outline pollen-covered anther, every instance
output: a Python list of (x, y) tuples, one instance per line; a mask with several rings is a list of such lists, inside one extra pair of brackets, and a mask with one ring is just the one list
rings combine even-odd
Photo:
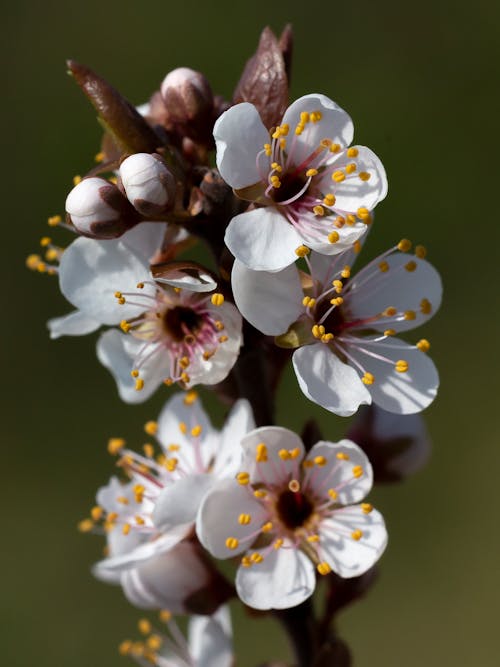
[(408, 252), (411, 248), (412, 244), (410, 240), (406, 239), (401, 239), (399, 243), (397, 245), (398, 250), (402, 252)]
[(325, 209), (320, 205), (315, 205), (312, 209), (315, 215), (321, 217), (325, 215)]
[(233, 537), (229, 537), (225, 540), (225, 544), (227, 548), (232, 550), (236, 549), (239, 545), (239, 541), (237, 538)]
[(273, 529), (273, 525), (271, 521), (267, 522), (261, 526), (261, 532), (266, 533), (268, 533), (272, 531)]
[(151, 622), (147, 619), (143, 618), (138, 621), (138, 628), (140, 633), (144, 635), (147, 635), (151, 633), (152, 629)]
[(349, 226), (354, 226), (356, 223), (356, 216), (352, 214), (347, 214), (346, 217), (346, 224)]
[(239, 484), (242, 485), (246, 485), (250, 482), (250, 477), (248, 473), (246, 472), (241, 472), (236, 475), (236, 479)]
[(390, 268), (388, 262), (384, 260), (385, 261), (380, 262), (378, 266), (380, 271), (383, 273), (387, 272), (389, 269)]
[(337, 243), (339, 241), (340, 237), (340, 236), (337, 231), (333, 231), (328, 234), (328, 241), (333, 244)]
[(95, 521), (99, 521), (102, 517), (103, 513), (103, 509), (99, 506), (97, 505), (92, 508), (90, 512), (91, 518)]
[(346, 265), (341, 272), (341, 277), (345, 279), (349, 278), (351, 274), (351, 270), (350, 266)]
[(338, 229), (342, 228), (345, 225), (346, 221), (344, 217), (342, 216), (337, 216), (334, 221), (333, 223), (335, 227), (337, 227)]
[(387, 329), (383, 331), (384, 336), (393, 336), (397, 333), (396, 332), (394, 329), (390, 328), (391, 329)]
[(78, 523), (78, 530), (83, 533), (90, 532), (94, 527), (94, 522), (89, 518), (83, 520)]
[(426, 339), (422, 339), (417, 342), (416, 346), (420, 351), (424, 352), (428, 352), (430, 348), (430, 344), (428, 340)]
[(325, 327), (322, 325), (315, 324), (312, 328), (311, 330), (314, 337), (320, 339), (326, 332)]
[(153, 420), (148, 420), (144, 425), (144, 430), (148, 435), (153, 436), (157, 434), (158, 428), (158, 424), (157, 422)]
[(327, 193), (323, 199), (323, 202), (325, 206), (330, 207), (334, 206), (336, 199), (335, 195), (334, 195), (330, 193), (328, 195)]
[(140, 391), (143, 390), (144, 386), (144, 380), (141, 378), (137, 378), (135, 382), (135, 387), (134, 387), (136, 391)]
[(286, 449), (281, 449), (278, 451), (278, 455), (281, 460), (288, 460), (291, 458), (290, 455), (289, 451)]
[(273, 544), (273, 548), (276, 550), (280, 549), (283, 545), (284, 544), (284, 540), (281, 538), (277, 538)]
[(339, 460), (348, 461), (350, 458), (348, 454), (344, 452), (339, 452), (336, 454), (336, 458)]
[(124, 333), (128, 333), (130, 331), (131, 327), (130, 323), (126, 320), (122, 320), (119, 325), (121, 329)]
[(243, 556), (240, 562), (241, 562), (241, 565), (246, 568), (251, 567), (252, 563), (252, 562), (248, 556)]
[(130, 640), (124, 640), (119, 644), (118, 649), (119, 654), (123, 656), (126, 656), (130, 654), (132, 650), (133, 646), (133, 642)]
[(47, 221), (47, 224), (52, 227), (58, 226), (62, 221), (62, 217), (59, 215), (53, 215), (55, 216), (50, 216)]
[(332, 285), (335, 289), (336, 292), (339, 293), (341, 292), (343, 287), (343, 282), (340, 280), (336, 279), (332, 281)]
[(382, 315), (386, 317), (394, 317), (397, 313), (398, 312), (396, 308), (392, 306), (388, 306), (382, 313)]
[(255, 552), (251, 554), (250, 559), (253, 563), (257, 564), (262, 562), (263, 561), (263, 557), (259, 552)]
[(281, 182), (278, 176), (276, 175), (272, 175), (269, 180), (273, 188), (278, 189), (280, 186), (281, 188)]
[(404, 312), (404, 319), (410, 321), (414, 320), (416, 319), (416, 315), (415, 311), (411, 310), (408, 310)]
[(263, 443), (259, 443), (256, 448), (256, 455), (255, 459), (257, 463), (263, 462), (267, 462), (268, 460), (268, 451), (266, 445)]
[(334, 334), (330, 332), (322, 335), (320, 339), (322, 343), (326, 344), (331, 342), (334, 338)]
[(328, 495), (332, 500), (336, 500), (338, 498), (338, 494), (336, 490), (332, 488), (328, 490)]
[(326, 466), (327, 460), (324, 456), (320, 455), (318, 456), (316, 456), (313, 460), (315, 464), (316, 465), (320, 467)]
[(324, 576), (330, 574), (331, 572), (331, 568), (329, 564), (327, 562), (323, 561), (324, 562), (320, 562), (317, 566), (317, 569), (318, 573)]
[(312, 534), (314, 535), (310, 535), (306, 538), (308, 542), (313, 543), (318, 543), (320, 540), (320, 538), (318, 534)]
[(202, 432), (202, 426), (200, 425), (195, 425), (191, 430), (191, 436), (194, 437), (198, 437)]
[(330, 152), (335, 153), (339, 152), (341, 148), (340, 144), (336, 143), (331, 143), (330, 147), (329, 148)]
[(124, 447), (126, 443), (124, 439), (115, 437), (108, 440), (107, 447), (109, 454), (113, 455), (117, 455)]
[(351, 533), (351, 538), (356, 541), (358, 541), (363, 537), (363, 533), (361, 530), (357, 529)]
[(427, 315), (431, 313), (432, 311), (432, 305), (428, 299), (427, 298), (423, 298), (420, 303), (420, 309), (421, 313)]
[(264, 498), (267, 496), (267, 492), (263, 489), (258, 489), (254, 491), (254, 497), (260, 499)]
[(218, 340), (220, 343), (224, 343), (228, 341), (229, 339), (227, 335), (223, 335), (219, 337)]
[(417, 268), (418, 265), (417, 264), (415, 261), (411, 260), (404, 265), (404, 268), (409, 272), (414, 272)]
[(369, 503), (361, 503), (361, 507), (362, 511), (364, 514), (368, 514), (372, 512), (373, 510), (373, 506)]
[(214, 293), (211, 297), (211, 303), (215, 306), (222, 306), (224, 302), (224, 298), (223, 294), (219, 293)]
[(343, 297), (339, 297), (341, 296), (333, 298), (330, 301), (331, 304), (335, 306), (339, 306), (343, 304), (344, 300)]
[(239, 515), (238, 519), (238, 523), (241, 525), (247, 525), (251, 523), (251, 515), (246, 513), (243, 513)]
[(409, 365), (407, 361), (403, 360), (398, 360), (395, 364), (395, 370), (400, 373), (404, 373), (408, 371)]
[(270, 156), (272, 151), (271, 146), (271, 144), (267, 143), (264, 144), (264, 149), (266, 156)]
[(360, 478), (364, 473), (363, 468), (359, 465), (355, 466), (354, 466), (352, 470), (352, 473), (355, 478)]
[(131, 527), (129, 523), (125, 523), (122, 528), (122, 531), (123, 535), (127, 535), (130, 533)]
[(427, 253), (427, 249), (422, 245), (417, 245), (414, 250), (415, 254), (419, 259), (423, 259), (426, 257)]
[(307, 246), (303, 245), (301, 245), (295, 249), (295, 254), (299, 257), (303, 257), (307, 256), (310, 252), (310, 250)]
[(373, 384), (375, 380), (375, 378), (373, 374), (369, 372), (365, 372), (361, 379), (364, 384), (369, 386)]
[(346, 165), (345, 170), (347, 174), (351, 174), (355, 172), (357, 167), (355, 163), (350, 163)]
[(282, 172), (282, 166), (277, 163), (278, 162), (274, 162), (271, 164), (271, 168), (279, 173)]
[(336, 170), (331, 176), (332, 180), (338, 183), (342, 182), (345, 180), (346, 176), (344, 172), (340, 170)]
[(367, 181), (371, 178), (371, 174), (370, 173), (365, 171), (361, 171), (358, 175), (360, 179), (361, 180), (365, 182)]
[(314, 307), (316, 303), (316, 299), (312, 297), (306, 296), (305, 296), (302, 301), (302, 304), (306, 307), (312, 308)]

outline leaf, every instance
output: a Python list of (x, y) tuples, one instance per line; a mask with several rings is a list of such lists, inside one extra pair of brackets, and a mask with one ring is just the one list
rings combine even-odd
[(94, 107), (98, 113), (98, 117), (105, 130), (109, 132), (116, 143), (126, 153), (148, 152), (154, 152), (160, 143), (156, 134), (131, 103), (126, 100), (119, 92), (89, 68), (72, 60), (67, 60), (67, 66), (70, 74), (75, 80)]
[(270, 129), (279, 123), (288, 105), (288, 81), (283, 53), (274, 33), (267, 26), (262, 32), (256, 53), (247, 62), (242, 75), (236, 87), (233, 97), (233, 103), (249, 102), (255, 105), (259, 112), (265, 126)]

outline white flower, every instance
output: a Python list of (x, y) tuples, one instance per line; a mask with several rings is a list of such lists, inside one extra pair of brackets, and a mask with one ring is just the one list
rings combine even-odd
[(351, 278), (351, 265), (361, 244), (355, 243), (353, 249), (331, 258), (313, 253), (306, 259), (311, 276), (292, 267), (273, 273), (251, 271), (237, 260), (233, 268), (232, 283), (236, 303), (242, 313), (256, 328), (269, 335), (281, 335), (292, 325), (289, 334), (280, 340), (283, 345), (300, 348), (293, 353), (293, 364), (300, 387), (308, 398), (338, 415), (350, 416), (363, 404), (375, 403), (387, 411), (402, 414), (416, 413), (427, 407), (436, 396), (439, 380), (436, 368), (426, 354), (430, 346), (424, 338), (414, 346), (392, 336), (396, 333), (411, 329), (428, 320), (439, 308), (442, 295), (441, 279), (435, 269), (424, 258), (425, 248), (416, 246), (414, 257), (398, 250), (408, 250), (411, 244), (404, 240), (371, 262)]
[(241, 441), (245, 453), (242, 470), (234, 479), (221, 481), (206, 495), (198, 514), (197, 533), (201, 542), (214, 557), (223, 559), (238, 555), (243, 555), (236, 576), (237, 593), (245, 603), (257, 609), (286, 608), (298, 605), (313, 593), (315, 586), (315, 569), (324, 576), (332, 571), (345, 578), (361, 575), (377, 561), (386, 546), (387, 536), (382, 516), (368, 503), (358, 504), (372, 487), (372, 471), (369, 461), (360, 448), (349, 440), (334, 443), (319, 441), (304, 458), (304, 447), (299, 437), (289, 430), (278, 427), (262, 427), (251, 432)]
[(149, 257), (161, 244), (166, 229), (163, 223), (142, 223), (118, 240), (99, 241), (83, 238), (76, 239), (63, 253), (59, 269), (60, 290), (78, 310), (67, 319), (50, 321), (53, 336), (74, 332), (80, 325), (85, 332), (101, 325), (120, 325), (123, 332), (113, 329), (103, 334), (96, 345), (99, 361), (114, 375), (121, 398), (128, 402), (144, 401), (163, 383), (180, 382), (188, 388), (198, 383), (215, 384), (224, 379), (236, 361), (241, 343), (241, 317), (232, 303), (225, 303), (221, 294), (206, 295), (216, 286), (212, 279), (203, 281), (188, 275), (171, 280), (161, 279), (161, 283), (150, 280)]
[(371, 219), (370, 211), (387, 195), (387, 180), (382, 164), (371, 150), (362, 146), (348, 147), (353, 137), (353, 124), (346, 112), (324, 95), (310, 94), (298, 99), (287, 109), (280, 125), (269, 135), (255, 107), (247, 102), (233, 106), (218, 119), (213, 129), (217, 148), (217, 165), (223, 178), (242, 197), (263, 206), (234, 217), (227, 228), (225, 241), (233, 255), (251, 269), (277, 271), (293, 263), (307, 247), (329, 256), (343, 251), (362, 235)]
[[(109, 446), (110, 452), (121, 455), (117, 464), (131, 479), (123, 484), (114, 476), (108, 484), (97, 492), (97, 504), (90, 513), (92, 518), (83, 521), (82, 530), (95, 530), (94, 523), (102, 524), (107, 536), (109, 555), (93, 567), (95, 575), (107, 581), (121, 583), (128, 597), (132, 597), (137, 605), (144, 606), (161, 585), (171, 596), (174, 591), (166, 589), (166, 568), (177, 569), (172, 559), (157, 559), (191, 533), (199, 506), (204, 495), (217, 480), (235, 474), (240, 464), (242, 454), (238, 442), (254, 425), (249, 404), (244, 400), (238, 401), (232, 409), (220, 433), (213, 428), (194, 392), (175, 395), (168, 401), (161, 413), (158, 422), (148, 422), (145, 427), (149, 435), (156, 436), (159, 448), (150, 443), (144, 445), (144, 455), (125, 448), (122, 439), (112, 439)], [(202, 574), (207, 570), (201, 563), (198, 568)], [(142, 605), (138, 602), (141, 595), (147, 595)], [(153, 605), (172, 607), (172, 602)], [(155, 584), (155, 580), (162, 577), (164, 582)], [(189, 570), (185, 572), (189, 581)]]
[(230, 614), (228, 606), (221, 606), (216, 613), (211, 616), (191, 616), (188, 627), (188, 641), (185, 640), (177, 624), (168, 610), (160, 611), (160, 620), (166, 625), (167, 631), (154, 627), (148, 619), (139, 620), (139, 629), (145, 637), (144, 641), (136, 642), (129, 640), (123, 641), (119, 648), (120, 653), (131, 657), (140, 665), (155, 665), (159, 667), (229, 667), (233, 664), (232, 631)]

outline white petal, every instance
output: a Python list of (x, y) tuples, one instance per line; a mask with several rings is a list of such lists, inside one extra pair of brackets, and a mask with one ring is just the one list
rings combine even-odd
[[(374, 509), (369, 513), (364, 513), (360, 506), (352, 506), (347, 508), (336, 510), (331, 517), (322, 521), (319, 529), (320, 545), (323, 556), (334, 572), (344, 578), (348, 578), (361, 575), (373, 566), (381, 556), (387, 544), (387, 533), (382, 515)], [(358, 540), (353, 539), (351, 535), (356, 530), (362, 530), (362, 537)]]
[[(325, 219), (324, 227), (320, 231), (312, 226), (308, 228), (307, 223), (307, 219), (316, 218), (312, 212), (307, 212), (302, 215), (301, 221), (303, 226), (300, 232), (305, 245), (309, 247), (318, 253), (329, 255), (337, 255), (351, 249), (354, 242), (363, 237), (367, 231), (367, 227), (364, 223), (358, 222), (351, 226), (347, 225), (339, 229), (332, 228), (331, 224)], [(335, 243), (331, 243), (328, 239), (328, 235), (332, 232), (332, 229), (337, 232), (339, 238)], [(318, 223), (316, 219), (312, 224)]]
[[(262, 525), (265, 514), (262, 505), (253, 497), (251, 489), (241, 485), (234, 479), (225, 479), (216, 483), (204, 498), (199, 511), (196, 524), (196, 531), (199, 539), (203, 546), (216, 558), (225, 559), (245, 552), (256, 538), (246, 539)], [(239, 545), (233, 549), (229, 549), (226, 545), (226, 539), (232, 536), (239, 541)], [(240, 514), (251, 514), (251, 523), (244, 525), (240, 524), (238, 520)]]
[(228, 606), (221, 606), (213, 616), (191, 616), (188, 627), (188, 639), (190, 652), (197, 667), (229, 667), (233, 664), (232, 637), (230, 614)]
[[(426, 408), (435, 398), (439, 384), (439, 378), (435, 365), (427, 355), (413, 346), (395, 338), (389, 338), (387, 342), (369, 343), (363, 339), (359, 339), (360, 348), (350, 346), (349, 352), (366, 370), (374, 375), (375, 381), (369, 388), (373, 402), (388, 411), (400, 414), (409, 414), (419, 412)], [(395, 370), (395, 363), (399, 360), (405, 360), (410, 368), (407, 372), (400, 373)], [(384, 362), (370, 356), (363, 352), (360, 347), (371, 352), (389, 359), (390, 363)]]
[[(359, 208), (363, 207), (371, 210), (387, 196), (387, 179), (383, 165), (377, 156), (369, 148), (362, 146), (356, 146), (358, 157), (354, 158), (349, 158), (346, 151), (335, 157), (334, 161), (330, 163), (321, 181), (325, 190), (333, 193), (336, 199), (334, 210), (340, 214), (347, 213), (356, 213)], [(345, 179), (339, 183), (332, 181), (332, 174), (338, 170), (344, 170), (347, 164), (356, 164), (356, 171), (347, 175)], [(369, 174), (369, 180), (362, 180), (358, 174)]]
[[(385, 259), (389, 268), (383, 273), (378, 266), (362, 270), (355, 275), (344, 295), (344, 308), (349, 319), (362, 319), (376, 315), (391, 306), (403, 313), (411, 310), (415, 312), (416, 318), (412, 320), (383, 318), (369, 326), (380, 331), (389, 328), (400, 331), (412, 329), (429, 320), (439, 308), (442, 300), (442, 283), (439, 275), (433, 266), (426, 261), (405, 253), (396, 253)], [(416, 267), (413, 271), (406, 270), (405, 266)], [(428, 307), (422, 307), (422, 302), (425, 298), (424, 305)], [(430, 312), (426, 312), (430, 305)]]
[(199, 507), (204, 496), (210, 488), (215, 479), (212, 475), (204, 474), (190, 475), (173, 482), (165, 487), (160, 493), (153, 512), (153, 522), (158, 529), (164, 531), (170, 531), (180, 525), (195, 521)]
[(255, 424), (252, 410), (249, 402), (245, 399), (239, 399), (234, 405), (225, 421), (222, 431), (221, 431), (215, 452), (215, 459), (212, 471), (213, 475), (221, 477), (233, 477), (241, 468), (241, 464), (243, 452), (241, 445), (242, 438), (251, 430), (255, 428)]
[(123, 573), (121, 581), (125, 595), (133, 605), (143, 608), (167, 608), (174, 614), (186, 612), (185, 603), (190, 596), (206, 586), (209, 580), (209, 572), (189, 542), (182, 542), (172, 549), (145, 562), (133, 569)]
[(83, 335), (94, 332), (101, 326), (99, 322), (87, 316), (77, 309), (64, 316), (51, 319), (47, 323), (50, 333), (50, 338), (55, 339), (65, 335)]
[(242, 318), (236, 307), (232, 303), (226, 302), (219, 307), (207, 303), (206, 309), (213, 320), (220, 320), (224, 325), (223, 334), (227, 336), (227, 340), (219, 344), (214, 354), (205, 360), (200, 353), (198, 357), (193, 358), (188, 370), (190, 381), (187, 385), (189, 389), (197, 384), (214, 385), (225, 379), (237, 360), (242, 342)]
[[(288, 142), (288, 150), (293, 144), (292, 158), (293, 164), (297, 165), (301, 162), (318, 147), (323, 139), (329, 139), (343, 147), (349, 146), (353, 137), (354, 130), (351, 118), (345, 111), (329, 98), (321, 94), (308, 94), (296, 100), (287, 110), (281, 124), (290, 124), (290, 132)], [(295, 135), (295, 129), (300, 121), (300, 113), (312, 111), (320, 111), (322, 115), (321, 121), (314, 123), (308, 122), (304, 130), (300, 136)]]
[(330, 349), (327, 345), (320, 343), (302, 347), (295, 351), (292, 358), (294, 368), (300, 388), (309, 399), (330, 411), (340, 416), (350, 416), (355, 413), (360, 405), (372, 403), (370, 394), (354, 369), (341, 361)]
[[(365, 453), (352, 441), (344, 439), (336, 443), (321, 441), (314, 445), (308, 454), (307, 459), (312, 460), (319, 456), (323, 456), (327, 461), (326, 465), (313, 467), (309, 476), (310, 481), (307, 485), (317, 497), (328, 499), (328, 491), (333, 488), (337, 493), (336, 501), (343, 506), (361, 501), (370, 491), (373, 481), (372, 467)], [(353, 473), (353, 468), (360, 466), (363, 474), (357, 478)], [(349, 456), (348, 460), (336, 458), (339, 453)]]
[(271, 548), (260, 563), (253, 564), (249, 567), (239, 566), (236, 577), (236, 589), (241, 600), (251, 607), (262, 610), (273, 609), (283, 609), (296, 606), (311, 596), (314, 591), (316, 581), (314, 567), (308, 557), (300, 551), (290, 546), (277, 549)]
[(145, 342), (140, 341), (129, 335), (125, 335), (112, 328), (100, 336), (97, 343), (97, 356), (99, 360), (112, 374), (116, 382), (120, 397), (127, 403), (138, 403), (143, 402), (149, 398), (168, 375), (169, 368), (168, 363), (168, 356), (164, 351), (158, 360), (154, 355), (141, 368), (141, 376), (144, 381), (144, 388), (140, 391), (135, 390), (135, 381), (130, 374), (134, 367), (134, 358)]
[(156, 282), (166, 284), (171, 286), (189, 290), (193, 292), (211, 292), (216, 288), (217, 284), (213, 278), (208, 272), (201, 270), (188, 272), (184, 267), (168, 269), (168, 278), (153, 274)]
[(135, 226), (124, 234), (120, 239), (121, 243), (131, 250), (148, 264), (156, 251), (161, 248), (167, 229), (176, 229), (175, 225), (168, 226), (165, 222), (144, 222)]
[(271, 207), (257, 209), (235, 216), (226, 228), (225, 243), (234, 256), (248, 268), (258, 271), (278, 271), (288, 266), (296, 261), (297, 257), (295, 250), (302, 245), (302, 239), (285, 217)]
[(216, 158), (217, 166), (223, 179), (234, 189), (240, 189), (257, 183), (260, 179), (256, 164), (257, 154), (262, 151), (265, 143), (270, 142), (269, 133), (264, 126), (257, 110), (251, 103), (241, 103), (232, 107), (221, 115), (215, 124), (213, 133), (216, 143), (217, 154)]
[(182, 462), (188, 464), (190, 470), (198, 469), (195, 462), (195, 439), (191, 434), (191, 430), (197, 426), (201, 426), (201, 434), (197, 436), (201, 453), (206, 449), (211, 449), (210, 443), (215, 437), (215, 432), (200, 400), (186, 401), (186, 393), (177, 393), (165, 404), (158, 418), (158, 424), (157, 439), (167, 452), (169, 444), (178, 444), (180, 448), (176, 456), (182, 456)]
[[(297, 477), (305, 450), (302, 442), (298, 435), (292, 431), (285, 428), (272, 426), (258, 428), (252, 431), (243, 438), (241, 444), (244, 451), (243, 470), (249, 473), (252, 483), (264, 482), (268, 484), (274, 484), (287, 483), (290, 478), (290, 473)], [(278, 453), (283, 450), (294, 451), (293, 458), (282, 459)], [(257, 458), (262, 458), (262, 444), (265, 445), (265, 459), (257, 463)]]
[[(120, 306), (113, 294), (117, 291), (135, 290), (137, 283), (145, 279), (149, 273), (148, 265), (118, 240), (108, 240), (102, 241), (81, 237), (69, 245), (61, 257), (59, 276), (61, 291), (68, 300), (85, 315), (103, 324), (117, 324), (123, 319), (133, 318), (146, 310), (146, 300), (144, 307), (126, 304)], [(137, 299), (154, 291), (152, 287), (146, 284)]]
[(267, 335), (278, 335), (286, 331), (291, 323), (295, 321), (301, 314), (303, 310), (302, 302), (303, 294), (298, 272), (295, 266), (290, 266), (281, 271), (271, 273), (264, 271), (253, 271), (235, 259), (232, 272), (232, 285), (235, 302), (240, 311), (249, 322), (263, 333)]

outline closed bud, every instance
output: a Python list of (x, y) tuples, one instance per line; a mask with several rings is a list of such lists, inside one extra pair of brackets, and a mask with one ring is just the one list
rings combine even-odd
[(213, 116), (214, 100), (211, 88), (206, 78), (201, 73), (185, 67), (181, 67), (172, 71), (166, 76), (161, 85), (161, 93), (168, 115), (169, 122), (171, 123), (188, 136), (197, 141), (203, 141), (210, 138), (213, 124)]
[(120, 175), (123, 187), (128, 199), (135, 209), (145, 216), (150, 217), (162, 214), (172, 206), (175, 194), (175, 181), (174, 177), (158, 154), (138, 153), (125, 159), (120, 165)]
[(92, 177), (83, 180), (73, 188), (67, 197), (65, 207), (70, 221), (81, 235), (93, 238), (102, 239), (117, 238), (141, 220), (128, 201), (115, 185), (104, 179), (96, 177)]

